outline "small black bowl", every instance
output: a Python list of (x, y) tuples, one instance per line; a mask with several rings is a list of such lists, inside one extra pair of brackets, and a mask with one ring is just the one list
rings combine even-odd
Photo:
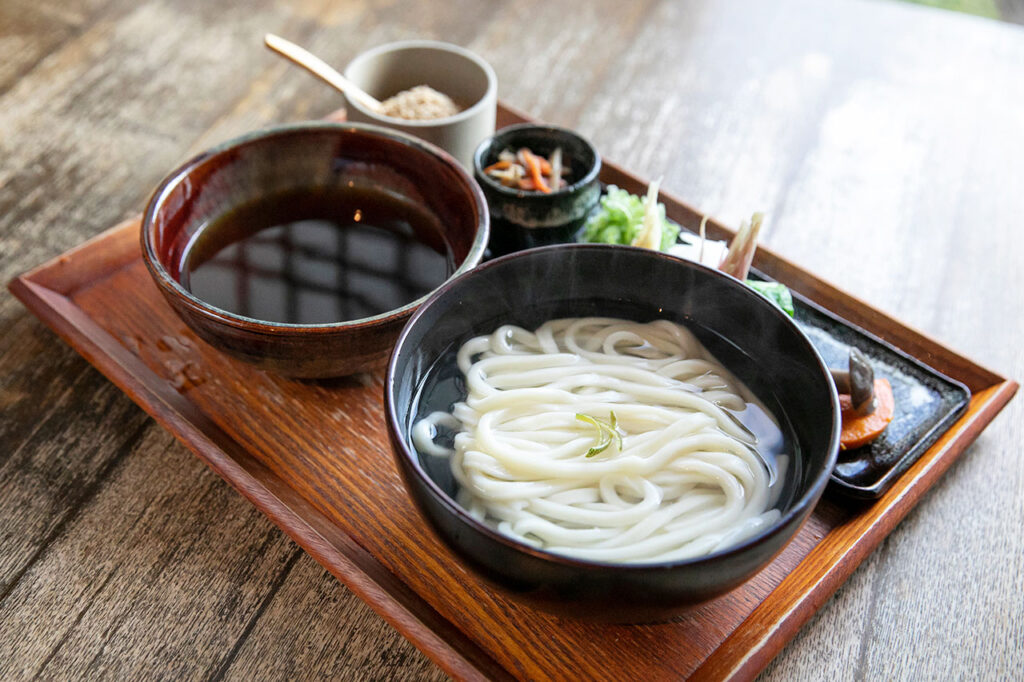
[[(474, 175), (484, 192), (489, 208), (491, 220), (490, 256), (498, 256), (522, 249), (571, 241), (599, 200), (600, 188), (598, 177), (601, 166), (600, 156), (588, 141), (572, 131), (558, 127), (528, 124), (505, 127), (479, 145), (474, 155)], [(524, 147), (546, 158), (557, 148), (561, 148), (565, 165), (570, 169), (567, 186), (549, 194), (507, 187), (484, 173), (484, 169), (497, 161), (501, 151), (505, 149), (516, 151)]]
[[(411, 318), (399, 338), (389, 364), (385, 387), (386, 414), (393, 453), (411, 496), (436, 533), (467, 566), (513, 598), (556, 613), (613, 622), (647, 622), (665, 619), (738, 586), (767, 565), (795, 535), (823, 492), (836, 461), (840, 426), (838, 397), (826, 366), (808, 339), (778, 307), (737, 280), (718, 271), (651, 250), (610, 245), (568, 244), (524, 251), (491, 261), (441, 286)], [(532, 330), (553, 317), (610, 316), (645, 321), (663, 318), (684, 324), (780, 418), (791, 434), (795, 455), (781, 499), (789, 500), (776, 524), (732, 548), (705, 557), (673, 562), (627, 565), (573, 559), (528, 547), (476, 521), (454, 500), (455, 490), (444, 461), (418, 454), (410, 443), (410, 428), (419, 415), (421, 391), (436, 362), (468, 339), (510, 322)]]

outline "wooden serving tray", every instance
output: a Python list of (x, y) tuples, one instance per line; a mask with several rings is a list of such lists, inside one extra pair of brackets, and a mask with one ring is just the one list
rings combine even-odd
[[(137, 220), (118, 226), (11, 282), (10, 289), (38, 316), (338, 578), (455, 679), (748, 679), (755, 676), (907, 513), (1012, 397), (1018, 385), (982, 368), (763, 249), (758, 252), (756, 267), (821, 305), (964, 384), (973, 392), (968, 409), (879, 499), (864, 507), (827, 494), (795, 539), (771, 565), (741, 587), (671, 622), (649, 625), (598, 625), (550, 616), (505, 599), (462, 568), (451, 553), (431, 534), (406, 494), (389, 452), (382, 408), (382, 373), (321, 382), (291, 380), (264, 373), (223, 355), (196, 338), (164, 303), (141, 261)], [(601, 178), (638, 194), (646, 183), (607, 163)], [(670, 218), (693, 227), (701, 217), (685, 204), (663, 194)], [(521, 120), (521, 115), (501, 107), (499, 126)], [(711, 222), (709, 236), (723, 240), (733, 233)]]

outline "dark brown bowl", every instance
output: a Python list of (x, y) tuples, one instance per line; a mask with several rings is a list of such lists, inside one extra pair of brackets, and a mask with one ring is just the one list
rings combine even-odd
[(454, 262), (454, 276), (466, 272), (480, 262), (487, 244), (489, 219), (483, 194), (468, 173), (448, 154), (430, 144), (404, 134), (368, 125), (325, 123), (305, 123), (262, 130), (225, 143), (190, 160), (174, 172), (157, 188), (146, 209), (141, 232), (143, 258), (156, 284), (173, 309), (199, 337), (224, 352), (268, 370), (295, 377), (313, 378), (345, 375), (383, 365), (404, 323), (424, 298), (378, 315), (326, 324), (289, 324), (253, 319), (209, 305), (189, 292), (180, 281), (186, 246), (206, 224), (229, 211), (260, 196), (306, 187), (328, 187), (351, 183), (396, 194), (434, 214), (444, 229), (442, 239)]
[[(836, 462), (840, 424), (838, 398), (827, 367), (808, 339), (778, 307), (737, 280), (718, 271), (661, 253), (632, 247), (575, 244), (537, 248), (496, 259), (440, 287), (411, 318), (394, 348), (385, 384), (386, 415), (394, 456), (413, 500), (438, 535), (465, 565), (513, 598), (564, 615), (616, 622), (639, 622), (665, 619), (732, 589), (769, 564), (795, 534), (821, 496)], [(436, 362), (468, 339), (510, 322), (532, 330), (548, 319), (593, 315), (618, 317), (640, 321), (664, 318), (683, 323), (786, 424), (799, 462), (790, 467), (781, 499), (790, 499), (776, 523), (739, 545), (701, 558), (665, 563), (617, 564), (575, 559), (537, 550), (501, 534), (471, 517), (455, 500), (455, 484), (443, 459), (418, 454), (411, 444), (410, 430), (419, 410), (446, 409), (441, 405), (420, 406), (424, 385)]]

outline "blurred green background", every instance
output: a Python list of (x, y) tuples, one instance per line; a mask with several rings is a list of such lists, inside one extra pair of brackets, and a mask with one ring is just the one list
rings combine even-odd
[(956, 11), (1020, 24), (1024, 24), (1024, 0), (906, 0), (911, 3), (922, 5)]

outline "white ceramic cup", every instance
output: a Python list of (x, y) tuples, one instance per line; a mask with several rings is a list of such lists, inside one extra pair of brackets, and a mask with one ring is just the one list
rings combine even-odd
[(382, 101), (402, 91), (420, 85), (426, 85), (451, 97), (463, 110), (454, 116), (430, 120), (407, 120), (384, 116), (372, 111), (347, 97), (347, 120), (381, 125), (413, 135), (432, 143), (447, 151), (468, 169), (472, 169), (474, 150), (481, 141), (494, 133), (497, 96), (497, 81), (493, 68), (483, 59), (466, 49), (449, 43), (424, 40), (412, 40), (381, 45), (362, 53), (352, 60), (344, 70), (344, 75), (365, 91)]

